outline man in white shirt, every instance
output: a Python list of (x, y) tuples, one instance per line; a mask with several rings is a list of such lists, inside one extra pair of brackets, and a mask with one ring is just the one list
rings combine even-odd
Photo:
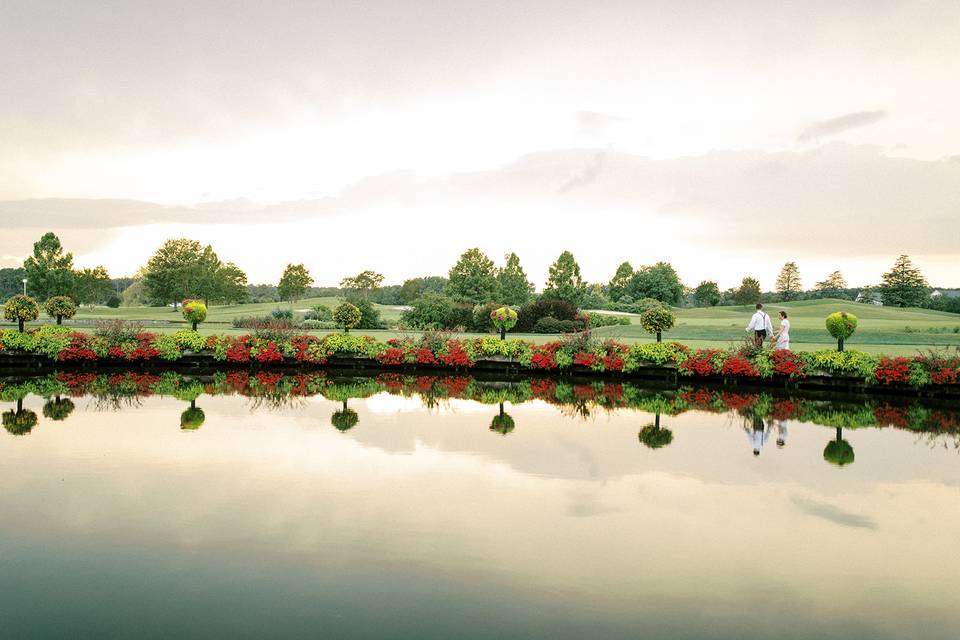
[(767, 313), (763, 311), (763, 305), (757, 302), (756, 311), (753, 315), (746, 329), (747, 332), (754, 331), (754, 341), (757, 347), (762, 347), (763, 342), (767, 335), (772, 335), (773, 331), (772, 321)]

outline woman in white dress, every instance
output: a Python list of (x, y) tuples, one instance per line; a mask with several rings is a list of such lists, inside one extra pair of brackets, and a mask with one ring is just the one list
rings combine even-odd
[(776, 333), (770, 337), (775, 343), (774, 350), (789, 350), (790, 348), (789, 344), (790, 338), (789, 334), (790, 324), (787, 314), (784, 310), (779, 312), (780, 325)]

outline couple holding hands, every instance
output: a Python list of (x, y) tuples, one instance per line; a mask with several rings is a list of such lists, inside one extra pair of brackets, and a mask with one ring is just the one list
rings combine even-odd
[(770, 317), (763, 309), (762, 303), (757, 303), (755, 312), (746, 328), (747, 332), (754, 331), (754, 341), (757, 347), (761, 347), (765, 338), (769, 337), (771, 341), (775, 342), (774, 349), (779, 350), (789, 350), (789, 331), (790, 325), (786, 311), (779, 311), (780, 326), (776, 332), (774, 331)]

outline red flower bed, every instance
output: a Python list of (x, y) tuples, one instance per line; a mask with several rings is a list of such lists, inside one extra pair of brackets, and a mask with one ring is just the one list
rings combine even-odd
[(771, 412), (771, 418), (777, 420), (792, 420), (797, 419), (802, 415), (803, 405), (799, 402), (792, 400), (774, 400)]
[(910, 366), (913, 359), (906, 357), (882, 357), (879, 362), (874, 372), (874, 377), (877, 382), (884, 384), (905, 383), (909, 383)]
[(609, 354), (603, 358), (602, 363), (606, 371), (622, 371), (624, 366), (624, 358), (619, 354), (613, 353), (615, 354)]
[(249, 374), (245, 371), (233, 371), (227, 373), (225, 381), (228, 387), (241, 394), (243, 390), (249, 382)]
[(326, 359), (318, 356), (317, 351), (321, 343), (320, 339), (311, 335), (299, 335), (291, 338), (291, 345), (294, 351), (294, 358), (299, 362), (324, 363)]
[(807, 368), (805, 360), (798, 353), (785, 349), (774, 350), (771, 355), (774, 373), (784, 375), (799, 377), (805, 376)]
[(404, 364), (406, 355), (404, 349), (397, 347), (390, 347), (378, 354), (377, 359), (381, 364), (390, 365), (397, 365)]
[(743, 355), (738, 353), (731, 353), (725, 358), (720, 372), (724, 375), (730, 375), (748, 377), (757, 377), (761, 374), (753, 362)]
[(437, 364), (437, 360), (433, 352), (429, 348), (422, 347), (416, 348), (412, 351), (416, 364)]
[(439, 358), (442, 363), (449, 366), (460, 367), (472, 367), (474, 362), (466, 350), (463, 342), (456, 339), (452, 339), (447, 342), (446, 349), (446, 353), (439, 354)]
[(90, 347), (90, 339), (88, 335), (80, 332), (72, 332), (70, 335), (70, 344), (56, 355), (60, 361), (76, 360), (97, 360), (97, 355)]
[(881, 405), (875, 408), (874, 413), (876, 419), (881, 426), (892, 426), (898, 428), (905, 429), (909, 428), (909, 418), (906, 409), (887, 405)]
[(557, 368), (555, 353), (562, 347), (561, 342), (551, 342), (538, 345), (532, 345), (531, 367), (537, 369), (544, 369), (548, 370)]
[(574, 364), (590, 367), (594, 366), (601, 360), (594, 353), (585, 353), (581, 352), (574, 355)]
[(680, 393), (680, 399), (689, 405), (692, 409), (707, 410), (712, 409), (713, 393), (706, 389), (698, 389), (694, 390), (687, 390)]
[(277, 346), (273, 341), (269, 341), (264, 345), (258, 345), (258, 348), (254, 357), (257, 362), (272, 362), (281, 361), (283, 357), (282, 353), (278, 350)]
[(960, 379), (960, 369), (949, 367), (943, 367), (931, 372), (931, 381), (935, 384), (956, 384)]
[(554, 400), (556, 395), (556, 382), (548, 379), (539, 379), (531, 382), (531, 395), (536, 398), (546, 400)]
[(713, 359), (720, 351), (716, 349), (699, 349), (688, 357), (680, 366), (683, 369), (699, 376), (704, 376), (716, 374), (717, 372)]
[(230, 337), (224, 338), (224, 342), (227, 346), (225, 352), (226, 360), (230, 362), (249, 362), (251, 358), (251, 345), (249, 336), (242, 336), (238, 338)]

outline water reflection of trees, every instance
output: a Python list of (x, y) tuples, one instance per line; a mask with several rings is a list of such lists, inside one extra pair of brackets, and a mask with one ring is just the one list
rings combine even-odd
[(651, 449), (657, 449), (665, 447), (672, 443), (673, 439), (673, 434), (671, 430), (660, 426), (661, 417), (660, 413), (656, 413), (654, 423), (644, 426), (639, 432), (638, 437), (639, 441), (647, 447)]
[(829, 441), (824, 450), (823, 455), (824, 460), (832, 464), (839, 466), (843, 466), (854, 463), (855, 457), (853, 447), (843, 438), (842, 427), (837, 426), (834, 440)]
[[(319, 396), (341, 403), (382, 393), (416, 398), (428, 409), (440, 408), (456, 398), (492, 405), (519, 405), (534, 400), (552, 404), (564, 416), (585, 420), (600, 411), (636, 410), (656, 416), (644, 439), (651, 443), (663, 443), (673, 434), (659, 425), (660, 416), (673, 416), (692, 411), (732, 414), (748, 420), (809, 422), (835, 428), (892, 427), (921, 433), (927, 443), (960, 449), (960, 421), (956, 410), (920, 402), (897, 402), (885, 399), (872, 399), (859, 402), (839, 402), (814, 396), (799, 397), (773, 393), (746, 393), (726, 388), (687, 387), (674, 390), (651, 390), (629, 383), (572, 380), (564, 378), (534, 378), (505, 381), (487, 381), (464, 375), (414, 376), (392, 373), (373, 378), (333, 376), (325, 372), (294, 373), (236, 370), (201, 376), (131, 372), (110, 374), (62, 373), (23, 380), (0, 380), (0, 399), (12, 402), (32, 394), (46, 399), (42, 416), (50, 420), (67, 420), (75, 408), (72, 398), (89, 397), (95, 409), (116, 411), (140, 405), (143, 399), (150, 396), (171, 397), (192, 403), (201, 395), (233, 395), (245, 398), (252, 410), (304, 407), (310, 397)], [(355, 426), (356, 414), (346, 405), (338, 411), (337, 424)], [(503, 413), (490, 422), (495, 431), (508, 432), (510, 416)], [(31, 418), (26, 414), (19, 420), (9, 416), (6, 423), (22, 431)]]
[(504, 409), (504, 402), (499, 402), (499, 413), (493, 417), (489, 429), (502, 435), (506, 435), (514, 430), (515, 424), (513, 417), (506, 413)]

